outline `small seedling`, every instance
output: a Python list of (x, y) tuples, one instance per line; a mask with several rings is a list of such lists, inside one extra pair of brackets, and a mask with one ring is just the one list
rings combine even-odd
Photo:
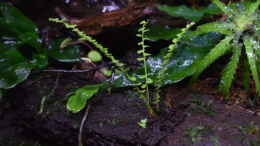
[(205, 126), (198, 126), (194, 127), (186, 129), (185, 134), (187, 137), (188, 135), (189, 139), (190, 137), (193, 143), (198, 142), (202, 140), (202, 136), (206, 134), (210, 130), (209, 127)]
[(256, 126), (254, 122), (252, 122), (248, 125), (242, 126), (238, 126), (238, 127), (243, 134), (254, 135), (258, 134), (260, 131), (259, 127), (257, 125)]
[(200, 111), (210, 116), (212, 116), (214, 113), (213, 106), (212, 108), (212, 103), (213, 101), (211, 100), (206, 103), (201, 101), (197, 99), (193, 99), (191, 102), (192, 108), (194, 111)]
[(100, 53), (98, 51), (94, 50), (90, 51), (88, 54), (88, 58), (93, 62), (98, 62), (102, 61), (102, 57)]
[(138, 122), (138, 125), (142, 128), (147, 128), (147, 124), (148, 120), (146, 118), (141, 120)]

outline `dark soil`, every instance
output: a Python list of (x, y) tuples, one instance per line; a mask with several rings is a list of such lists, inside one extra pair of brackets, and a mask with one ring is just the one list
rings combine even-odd
[[(260, 145), (259, 141), (260, 133), (259, 129), (260, 125), (260, 117), (254, 112), (237, 105), (228, 105), (216, 100), (214, 96), (196, 92), (186, 88), (169, 87), (165, 90), (167, 98), (171, 98), (172, 108), (163, 108), (159, 117), (155, 118), (150, 118), (145, 107), (140, 99), (134, 95), (132, 91), (127, 89), (116, 91), (111, 95), (103, 93), (97, 96), (91, 101), (87, 119), (83, 131), (83, 142), (88, 146), (187, 146), (191, 145), (198, 146), (212, 146), (216, 145), (223, 146), (256, 146)], [(76, 88), (88, 83), (86, 81), (78, 80), (76, 75), (70, 74), (65, 74), (61, 75), (54, 94), (47, 98), (43, 107), (42, 113), (39, 113), (42, 98), (50, 93), (52, 88), (55, 86), (56, 74), (43, 74), (41, 79), (28, 81), (11, 91), (7, 101), (0, 105), (0, 140), (1, 146), (27, 145), (38, 146), (63, 146), (65, 145), (76, 146), (78, 142), (78, 134), (80, 123), (86, 111), (83, 111), (78, 114), (74, 114), (67, 111), (66, 106), (67, 95)], [(148, 118), (147, 128), (141, 128), (137, 123), (144, 118)]]

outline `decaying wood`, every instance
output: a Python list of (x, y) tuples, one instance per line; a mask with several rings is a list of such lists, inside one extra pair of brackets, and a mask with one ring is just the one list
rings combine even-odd
[(141, 3), (130, 2), (127, 7), (117, 10), (100, 14), (98, 15), (85, 16), (84, 18), (70, 18), (61, 12), (59, 8), (58, 11), (59, 15), (64, 18), (65, 17), (71, 24), (75, 24), (86, 33), (89, 34), (96, 34), (100, 32), (106, 27), (116, 27), (125, 26), (135, 22), (138, 19), (145, 16), (153, 13), (153, 9), (154, 7), (153, 2), (149, 0), (148, 2), (140, 4)]

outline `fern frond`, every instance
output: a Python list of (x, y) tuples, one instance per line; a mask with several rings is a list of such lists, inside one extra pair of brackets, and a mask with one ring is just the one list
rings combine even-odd
[(256, 60), (256, 55), (254, 51), (254, 46), (256, 45), (256, 41), (251, 37), (246, 36), (246, 37), (243, 38), (244, 43), (247, 57), (249, 63), (250, 69), (252, 73), (253, 79), (255, 81), (256, 91), (259, 97), (260, 93), (260, 84), (259, 77), (257, 69)]
[(177, 46), (177, 45), (179, 42), (183, 37), (186, 32), (194, 25), (196, 24), (194, 22), (190, 22), (192, 23), (187, 24), (185, 28), (182, 28), (180, 33), (176, 35), (178, 36), (172, 40), (172, 44), (170, 45), (169, 46), (166, 54), (163, 58), (162, 68), (170, 62), (170, 58), (172, 57), (173, 53)]
[(94, 45), (98, 50), (99, 48), (99, 51), (103, 53), (106, 57), (110, 59), (114, 65), (118, 67), (119, 69), (123, 71), (125, 70), (124, 65), (123, 63), (122, 63), (118, 60), (110, 53), (108, 48), (104, 47), (103, 45), (99, 43), (94, 39), (90, 36), (87, 35), (83, 32), (77, 28), (77, 25), (67, 23), (66, 20), (62, 19), (54, 18), (49, 18), (49, 22), (50, 21), (63, 24), (67, 29), (70, 29), (77, 34), (80, 38), (79, 40), (83, 41), (87, 41)]
[(232, 55), (231, 60), (228, 64), (224, 70), (220, 81), (219, 88), (221, 92), (223, 92), (226, 97), (227, 97), (228, 93), (229, 95), (229, 90), (232, 84), (232, 82), (234, 78), (239, 61), (239, 60), (241, 53), (241, 47), (237, 45), (238, 46), (233, 46), (237, 48), (233, 48), (233, 57)]
[(196, 80), (198, 77), (202, 72), (204, 70), (217, 59), (226, 53), (230, 48), (230, 44), (229, 44), (230, 42), (233, 38), (233, 36), (228, 36), (224, 39), (213, 48), (203, 59), (196, 64), (196, 69), (195, 73), (192, 78), (192, 81)]
[(152, 54), (147, 53), (146, 50), (149, 46), (144, 43), (146, 42), (144, 41), (149, 40), (146, 36), (146, 32), (150, 31), (149, 30), (147, 27), (148, 23), (147, 21), (142, 21), (140, 22), (141, 28), (138, 29), (139, 34), (138, 32), (137, 36), (142, 40), (137, 44), (142, 47), (141, 48), (141, 49), (136, 52), (142, 56), (136, 59), (139, 61), (142, 61), (143, 63), (144, 70), (144, 74), (139, 76), (146, 81), (144, 83), (140, 84), (140, 89), (137, 88), (137, 90), (140, 94), (141, 99), (143, 99), (149, 112), (152, 116), (156, 116), (156, 114), (153, 109), (150, 103), (151, 102), (149, 90), (149, 84), (152, 84), (153, 82), (153, 80), (152, 79), (148, 77), (148, 76), (147, 57), (151, 55)]

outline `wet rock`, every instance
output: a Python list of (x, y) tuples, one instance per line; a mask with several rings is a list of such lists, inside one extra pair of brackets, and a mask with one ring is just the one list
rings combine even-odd
[[(212, 96), (199, 93), (195, 93), (186, 88), (176, 90), (179, 92), (174, 91), (171, 97), (175, 104), (170, 108), (163, 108), (159, 118), (149, 118), (147, 111), (142, 101), (137, 97), (129, 96), (126, 91), (115, 92), (111, 95), (103, 94), (98, 95), (90, 102), (91, 106), (88, 115), (83, 131), (83, 141), (86, 145), (97, 146), (192, 146), (190, 145), (199, 146), (227, 145), (234, 146), (249, 146), (252, 144), (259, 144), (260, 129), (260, 117), (248, 110), (236, 105), (227, 105), (217, 100)], [(84, 111), (77, 114), (72, 114), (66, 110), (66, 103), (67, 99), (66, 94), (83, 85), (87, 84), (87, 81), (77, 80), (77, 76), (67, 75), (62, 75), (54, 95), (47, 98), (43, 108), (42, 113), (38, 113), (42, 105), (42, 97), (47, 96), (53, 87), (53, 82), (56, 75), (52, 76), (46, 75), (40, 81), (33, 82), (28, 81), (21, 86), (13, 91), (11, 97), (16, 100), (12, 104), (13, 109), (7, 114), (12, 117), (13, 126), (18, 128), (21, 133), (28, 138), (32, 138), (45, 144), (58, 146), (67, 145), (77, 145), (78, 141), (78, 133), (81, 120), (85, 113)], [(148, 119), (147, 128), (141, 128), (137, 123), (141, 120), (146, 118)]]

